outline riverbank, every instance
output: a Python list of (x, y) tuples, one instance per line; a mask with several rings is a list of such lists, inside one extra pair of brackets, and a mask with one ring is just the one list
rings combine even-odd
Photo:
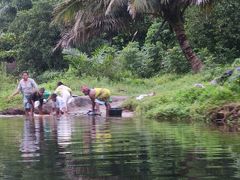
[[(67, 74), (60, 77), (54, 77), (50, 80), (46, 81), (42, 80), (40, 87), (44, 87), (48, 90), (52, 92), (56, 86), (56, 82), (61, 81), (72, 88), (74, 94), (82, 96), (81, 92), (79, 90), (81, 85), (86, 84), (92, 87), (102, 87), (109, 88), (112, 92), (113, 96), (123, 96), (130, 97), (121, 102), (123, 108), (137, 112), (134, 114), (144, 116), (151, 119), (158, 119), (160, 120), (165, 119), (169, 120), (174, 119), (208, 120), (212, 117), (214, 113), (218, 113), (218, 108), (220, 112), (224, 106), (235, 103), (236, 107), (240, 101), (240, 93), (239, 83), (236, 81), (226, 81), (223, 86), (218, 84), (213, 85), (209, 82), (217, 77), (221, 76), (228, 68), (219, 68), (205, 71), (198, 74), (189, 74), (185, 75), (171, 74), (166, 74), (149, 79), (125, 79), (124, 81), (114, 82), (107, 79), (97, 79), (93, 77), (81, 78), (69, 76)], [(17, 82), (8, 77), (5, 77), (5, 86), (1, 87), (0, 96), (2, 100), (0, 106), (0, 111), (9, 108), (20, 108), (22, 104), (20, 95), (14, 97), (11, 101), (7, 100), (7, 95), (11, 94), (16, 86)], [(147, 96), (147, 94), (151, 94), (151, 96)], [(135, 99), (140, 96), (141, 98)]]
[[(78, 116), (87, 115), (88, 111), (92, 108), (90, 99), (86, 96), (76, 96), (78, 97), (74, 97), (74, 101), (69, 104), (69, 115)], [(23, 109), (24, 108), (10, 108), (0, 111), (0, 115), (4, 116), (19, 115), (24, 115), (25, 113)], [(122, 106), (123, 102), (127, 100), (129, 98), (126, 96), (112, 96), (112, 100), (111, 107), (114, 108), (118, 108)], [(132, 117), (134, 116), (134, 112), (127, 109), (122, 109), (122, 117), (125, 118)], [(44, 104), (43, 109), (43, 113), (46, 115), (50, 114), (51, 110), (51, 102), (47, 102), (49, 103)], [(105, 117), (105, 106), (100, 106), (100, 111), (102, 112), (101, 116), (104, 117)], [(37, 116), (38, 112), (36, 109), (36, 114)]]

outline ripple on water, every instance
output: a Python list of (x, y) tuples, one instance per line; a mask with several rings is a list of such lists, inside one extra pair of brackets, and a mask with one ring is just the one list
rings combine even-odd
[(150, 120), (128, 119), (83, 118), (61, 118), (57, 120), (51, 117), (43, 118), (38, 117), (33, 120), (13, 119), (9, 121), (6, 119), (0, 119), (1, 134), (0, 143), (5, 146), (0, 146), (0, 177), (6, 177), (11, 174), (12, 179), (19, 177), (31, 179), (44, 176), (48, 179), (134, 179), (196, 179), (209, 178), (219, 179), (236, 178), (240, 177), (240, 137), (235, 134), (227, 134), (200, 124), (192, 124), (177, 122), (159, 122)]

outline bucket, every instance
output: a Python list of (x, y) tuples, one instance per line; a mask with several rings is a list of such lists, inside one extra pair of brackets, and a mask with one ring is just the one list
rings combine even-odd
[(109, 112), (109, 116), (112, 117), (122, 117), (122, 109), (120, 108), (110, 108)]

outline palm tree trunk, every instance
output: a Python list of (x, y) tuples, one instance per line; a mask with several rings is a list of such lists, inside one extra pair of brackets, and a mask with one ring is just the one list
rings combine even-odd
[(191, 63), (192, 71), (196, 73), (200, 71), (202, 69), (203, 65), (202, 61), (201, 61), (193, 51), (190, 45), (185, 32), (184, 25), (184, 24), (180, 22), (178, 23), (172, 23), (171, 25), (174, 31), (179, 42), (181, 48), (187, 60)]

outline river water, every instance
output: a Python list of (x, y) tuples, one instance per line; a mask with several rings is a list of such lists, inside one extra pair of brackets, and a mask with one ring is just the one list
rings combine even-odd
[(27, 179), (31, 180), (40, 179), (68, 179), (72, 180), (79, 179), (168, 179), (240, 179), (240, 136), (237, 125), (222, 125), (217, 127), (199, 123), (161, 122), (151, 120), (137, 119), (107, 119), (99, 117), (63, 117), (58, 120), (51, 117), (47, 117), (41, 118), (37, 117), (33, 120), (27, 120), (22, 117), (14, 118), (0, 118), (0, 179)]

